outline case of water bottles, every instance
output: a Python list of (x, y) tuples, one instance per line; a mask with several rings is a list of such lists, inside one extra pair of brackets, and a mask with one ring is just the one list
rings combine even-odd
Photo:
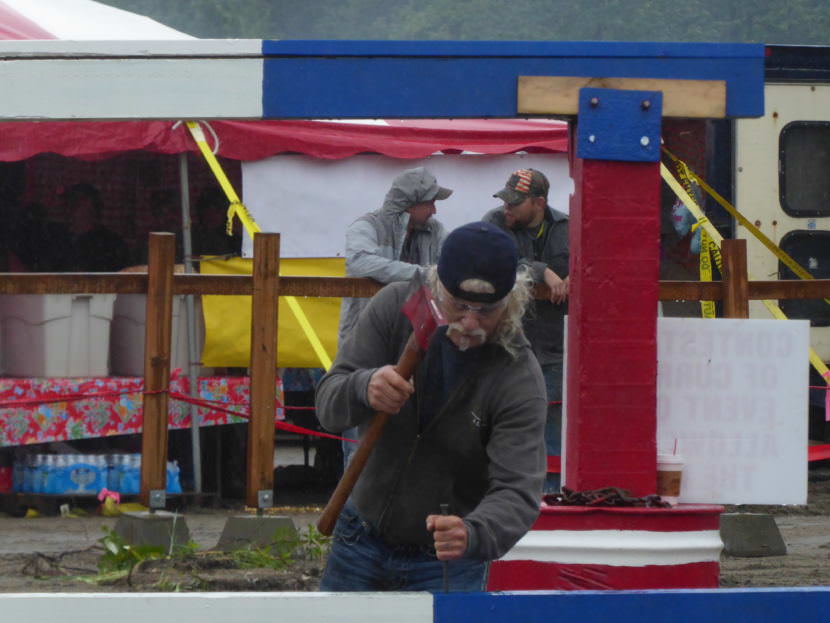
[[(95, 495), (104, 488), (126, 495), (138, 494), (140, 489), (141, 454), (99, 454), (93, 455), (71, 454), (28, 454), (20, 461), (15, 463), (13, 473), (13, 491), (25, 493), (63, 495)], [(167, 461), (166, 492), (170, 494), (181, 494), (180, 471), (176, 461)]]

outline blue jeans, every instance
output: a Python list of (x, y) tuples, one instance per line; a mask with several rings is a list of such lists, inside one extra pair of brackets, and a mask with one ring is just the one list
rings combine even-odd
[(351, 441), (347, 441), (344, 439), (351, 439), (355, 440), (359, 439), (359, 432), (357, 427), (353, 427), (345, 430), (339, 434), (344, 440), (341, 441), (341, 445), (343, 453), (343, 465), (344, 471), (347, 466), (352, 454), (357, 450), (358, 443)]
[[(341, 513), (334, 530), (332, 545), (320, 584), (320, 591), (419, 591), (440, 592), (444, 590), (444, 563), (438, 560), (431, 548), (424, 546), (391, 546), (386, 544), (367, 523), (362, 520), (348, 504)], [(484, 591), (488, 566), (485, 562), (463, 559), (447, 562), (449, 591)]]
[[(548, 405), (545, 432), (546, 451), (548, 455), (561, 456), (562, 442), (562, 385), (563, 367), (561, 363), (543, 365), (542, 369), (545, 382), (548, 402), (560, 400), (560, 404)], [(561, 483), (561, 474), (547, 473), (544, 488), (544, 493), (556, 493), (560, 491)]]

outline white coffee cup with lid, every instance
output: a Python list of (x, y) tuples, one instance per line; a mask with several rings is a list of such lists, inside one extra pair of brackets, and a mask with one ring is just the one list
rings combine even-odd
[(665, 501), (674, 506), (678, 503), (681, 491), (682, 480), (682, 476), (684, 465), (684, 460), (680, 455), (674, 454), (657, 454), (657, 494)]

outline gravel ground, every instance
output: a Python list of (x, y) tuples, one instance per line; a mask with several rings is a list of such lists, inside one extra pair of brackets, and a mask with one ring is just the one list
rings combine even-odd
[(773, 515), (787, 549), (787, 555), (755, 558), (721, 557), (721, 587), (819, 586), (830, 586), (830, 467), (814, 467), (810, 472), (807, 505), (793, 507), (767, 506), (759, 507), (751, 506), (726, 507), (728, 512), (763, 512)]
[[(97, 575), (96, 565), (102, 551), (99, 541), (105, 530), (113, 527), (116, 520), (95, 515), (83, 517), (40, 517), (32, 519), (0, 517), (0, 592), (71, 592), (147, 590), (315, 590), (323, 563), (320, 559), (295, 558), (285, 569), (250, 568), (240, 569), (226, 555), (211, 551), (218, 541), (228, 517), (245, 511), (193, 509), (183, 514), (193, 540), (198, 546), (198, 553), (187, 562), (142, 564), (126, 582), (123, 578), (112, 584), (91, 584), (77, 578)], [(727, 512), (763, 512), (773, 515), (787, 548), (786, 556), (753, 558), (721, 557), (721, 587), (830, 586), (830, 466), (811, 469), (808, 502), (805, 507), (753, 506), (727, 507)], [(301, 533), (317, 518), (319, 509), (311, 507), (286, 507), (275, 511), (290, 516)]]

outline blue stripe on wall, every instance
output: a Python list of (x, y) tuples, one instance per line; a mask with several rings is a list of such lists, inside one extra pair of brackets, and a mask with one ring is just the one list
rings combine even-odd
[(570, 592), (443, 594), (435, 594), (435, 623), (460, 623), (468, 621), (479, 623), (569, 623), (573, 622), (606, 623), (826, 623), (830, 616), (830, 588), (794, 588), (790, 589), (756, 589), (668, 591)]
[(518, 75), (665, 78), (727, 81), (727, 115), (734, 117), (751, 117), (763, 115), (763, 47), (759, 45), (717, 44), (570, 43), (530, 42), (434, 42), (264, 41), (263, 113), (265, 118), (325, 118), (516, 117), (516, 92)]
[(651, 42), (527, 41), (406, 41), (366, 40), (263, 40), (262, 52), (266, 56), (414, 56), (538, 57), (551, 58), (601, 57), (704, 58), (745, 58), (764, 59), (764, 46), (760, 44)]

